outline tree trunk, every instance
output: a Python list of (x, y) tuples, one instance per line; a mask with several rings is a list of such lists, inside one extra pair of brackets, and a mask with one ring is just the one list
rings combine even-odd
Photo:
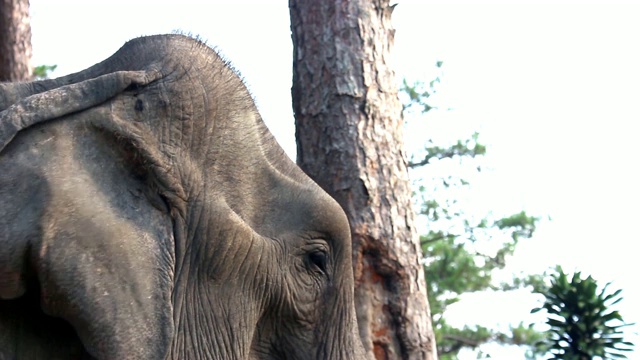
[(403, 147), (403, 120), (394, 73), (389, 64), (394, 34), (390, 21), (392, 8), (388, 0), (289, 0), (294, 54), (292, 97), (295, 111), (298, 165), (338, 201), (347, 213), (352, 231), (354, 267), (356, 280), (356, 307), (361, 338), (370, 359), (437, 359), (434, 335), (428, 306), (419, 239), (415, 228), (406, 156)]
[(29, 13), (29, 0), (0, 0), (0, 82), (12, 81), (26, 81), (32, 79), (32, 70), (30, 62), (32, 53), (31, 42), (31, 31)]

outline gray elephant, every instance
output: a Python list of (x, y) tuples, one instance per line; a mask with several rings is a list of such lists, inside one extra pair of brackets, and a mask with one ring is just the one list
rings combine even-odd
[(0, 84), (0, 359), (357, 359), (363, 357), (355, 318), (350, 234), (347, 219), (339, 206), (289, 160), (263, 124), (250, 95), (238, 75), (214, 51), (198, 41), (182, 35), (163, 35), (133, 39), (108, 59), (84, 71), (53, 80)]

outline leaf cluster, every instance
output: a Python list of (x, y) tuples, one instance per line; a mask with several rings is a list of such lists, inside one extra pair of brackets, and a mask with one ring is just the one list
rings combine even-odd
[(453, 360), (457, 359), (457, 354), (464, 348), (477, 348), (485, 343), (496, 342), (505, 345), (530, 346), (534, 343), (539, 343), (544, 341), (544, 334), (533, 328), (533, 324), (525, 325), (521, 322), (516, 326), (511, 326), (507, 332), (503, 332), (477, 325), (471, 326), (467, 325), (462, 328), (452, 327), (445, 323), (436, 334), (436, 341), (438, 348), (439, 359), (444, 360)]
[(546, 297), (542, 307), (533, 309), (532, 312), (546, 310), (548, 317), (547, 323), (550, 328), (547, 348), (552, 355), (552, 359), (583, 360), (592, 359), (597, 357), (606, 359), (627, 358), (623, 353), (632, 350), (633, 344), (624, 340), (622, 334), (622, 328), (631, 324), (626, 324), (617, 310), (612, 310), (613, 306), (622, 300), (621, 289), (608, 293), (608, 287), (612, 283), (608, 283), (599, 291), (597, 283), (591, 276), (583, 278), (580, 272), (576, 272), (570, 277), (558, 266), (555, 274), (551, 274), (551, 285), (535, 290)]
[(57, 67), (57, 65), (40, 65), (33, 68), (33, 75), (34, 79), (39, 80), (48, 79), (51, 72), (55, 71)]
[[(542, 336), (529, 325), (526, 332), (523, 324), (517, 331), (513, 329), (511, 334), (502, 333), (479, 325), (467, 326), (461, 329), (449, 326), (446, 321), (446, 311), (449, 306), (459, 301), (461, 295), (472, 292), (491, 290), (497, 291), (514, 289), (534, 284), (540, 281), (538, 277), (534, 276), (516, 278), (513, 282), (499, 285), (494, 284), (493, 277), (494, 271), (505, 267), (508, 256), (512, 255), (520, 238), (532, 236), (538, 218), (527, 215), (523, 212), (491, 222), (486, 218), (473, 226), (468, 223), (465, 232), (458, 235), (442, 231), (433, 231), (421, 236), (425, 258), (425, 273), (427, 277), (427, 290), (438, 347), (441, 358), (446, 354), (456, 354), (464, 347), (474, 348), (484, 343), (491, 342), (518, 345), (535, 345)], [(473, 244), (481, 242), (496, 243), (503, 242), (494, 253), (482, 252)], [(513, 220), (519, 218), (519, 223)], [(481, 235), (479, 230), (484, 230)]]
[[(406, 111), (410, 108), (417, 108), (418, 111), (425, 113), (435, 108), (428, 99), (432, 97), (436, 92), (436, 87), (441, 81), (441, 75), (438, 75), (432, 80), (427, 85), (420, 81), (409, 84), (405, 78), (399, 90), (402, 94), (406, 94), (408, 96), (408, 100), (403, 105), (403, 111)], [(443, 61), (437, 61), (435, 65), (438, 69), (441, 69), (443, 65)]]
[(416, 159), (417, 156), (413, 155), (408, 163), (408, 168), (414, 168), (426, 165), (431, 163), (435, 160), (440, 160), (448, 158), (465, 157), (474, 158), (477, 156), (481, 156), (486, 154), (486, 147), (478, 142), (479, 132), (474, 132), (469, 139), (459, 140), (455, 144), (447, 147), (436, 146), (431, 140), (427, 140), (422, 154), (419, 160)]

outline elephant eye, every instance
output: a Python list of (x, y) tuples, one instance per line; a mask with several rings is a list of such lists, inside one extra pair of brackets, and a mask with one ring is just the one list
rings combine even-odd
[(327, 263), (328, 261), (327, 254), (325, 251), (318, 250), (310, 252), (307, 256), (308, 258), (308, 262), (314, 269), (319, 271), (326, 275), (327, 271)]

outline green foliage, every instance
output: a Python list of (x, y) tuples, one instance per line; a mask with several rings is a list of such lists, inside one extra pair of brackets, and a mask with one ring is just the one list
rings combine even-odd
[[(510, 327), (509, 332), (501, 332), (478, 325), (470, 326), (465, 326), (462, 328), (456, 328), (444, 323), (436, 333), (436, 342), (440, 360), (455, 360), (459, 351), (466, 347), (471, 348), (476, 348), (483, 344), (490, 342), (498, 342), (505, 345), (516, 345), (529, 347), (533, 344), (538, 343), (542, 343), (545, 339), (545, 335), (537, 330), (533, 328), (533, 324), (527, 325), (521, 323), (514, 327)], [(534, 349), (528, 357), (533, 357), (540, 352)]]
[(439, 360), (455, 360), (458, 352), (464, 347), (470, 347), (474, 348), (482, 344), (490, 341), (494, 337), (494, 333), (490, 329), (479, 326), (465, 326), (461, 328), (452, 327), (445, 323), (441, 323), (439, 331), (436, 332), (436, 343), (438, 347)]
[(551, 275), (551, 286), (540, 286), (535, 291), (545, 296), (544, 304), (539, 308), (533, 309), (532, 312), (537, 312), (543, 309), (547, 311), (548, 317), (547, 323), (550, 328), (547, 348), (553, 356), (552, 359), (578, 360), (627, 358), (623, 353), (631, 350), (633, 344), (623, 340), (621, 328), (627, 326), (618, 311), (612, 310), (613, 306), (622, 300), (621, 289), (608, 293), (609, 282), (599, 292), (597, 283), (592, 277), (582, 278), (580, 271), (575, 273), (570, 279), (561, 267), (557, 267), (555, 274)]
[(501, 230), (508, 229), (512, 229), (511, 235), (512, 239), (517, 242), (519, 238), (530, 238), (535, 230), (535, 225), (537, 218), (529, 217), (523, 210), (521, 212), (499, 220), (494, 224), (497, 228)]
[[(538, 218), (527, 215), (523, 212), (494, 221), (485, 218), (473, 226), (466, 221), (466, 231), (462, 234), (458, 235), (442, 231), (431, 231), (421, 237), (425, 259), (425, 272), (428, 279), (427, 288), (440, 358), (447, 359), (449, 355), (454, 356), (464, 347), (475, 348), (484, 343), (492, 341), (504, 344), (525, 345), (534, 346), (542, 336), (530, 326), (521, 325), (510, 334), (501, 333), (478, 325), (465, 327), (461, 329), (455, 328), (447, 324), (445, 316), (447, 307), (459, 301), (461, 295), (471, 292), (490, 290), (509, 290), (535, 284), (538, 277), (533, 276), (516, 278), (512, 283), (499, 285), (494, 284), (492, 276), (495, 270), (504, 268), (507, 257), (513, 254), (519, 239), (532, 236)], [(495, 251), (491, 252), (481, 250), (486, 244), (499, 245)], [(515, 218), (521, 221), (512, 223)]]
[[(471, 168), (476, 173), (481, 170), (477, 162), (486, 154), (486, 148), (479, 140), (479, 134), (475, 132), (467, 138), (446, 146), (438, 145), (429, 140), (421, 151), (411, 156), (409, 166), (414, 171), (423, 166), (428, 165), (430, 176), (414, 181), (416, 200), (420, 215), (426, 219), (426, 232), (420, 237), (425, 258), (425, 271), (427, 279), (427, 289), (440, 359), (454, 359), (462, 348), (475, 348), (487, 342), (498, 342), (504, 344), (535, 346), (544, 336), (530, 325), (521, 324), (505, 333), (479, 325), (468, 325), (461, 328), (454, 327), (446, 322), (446, 309), (460, 300), (460, 296), (466, 293), (490, 290), (500, 291), (509, 290), (541, 283), (540, 277), (516, 277), (511, 283), (495, 284), (492, 276), (496, 270), (503, 269), (509, 256), (513, 254), (519, 241), (531, 237), (539, 220), (523, 211), (509, 216), (495, 218), (490, 213), (479, 218), (465, 211), (465, 207), (459, 203), (460, 194), (469, 188), (470, 181), (447, 172), (438, 174), (442, 162), (458, 162), (462, 167)], [(423, 115), (437, 108), (429, 102), (440, 81), (439, 77), (427, 84), (419, 83), (410, 84), (405, 80), (400, 90), (407, 102), (404, 107), (406, 115), (416, 115), (410, 111), (418, 110)], [(439, 62), (436, 67), (441, 68), (443, 63)]]
[[(429, 276), (428, 290), (434, 301), (432, 305), (434, 313), (442, 313), (447, 306), (458, 301), (458, 295), (468, 292), (480, 291), (490, 289), (495, 290), (507, 288), (506, 284), (501, 287), (492, 285), (492, 272), (505, 267), (507, 257), (513, 254), (518, 241), (522, 237), (530, 237), (533, 233), (538, 219), (522, 212), (511, 216), (500, 219), (489, 225), (490, 221), (487, 217), (482, 219), (478, 224), (472, 225), (464, 219), (460, 220), (464, 223), (464, 232), (460, 235), (444, 231), (430, 231), (426, 234), (421, 236), (423, 251), (426, 257), (425, 270)], [(481, 250), (490, 244), (502, 243), (492, 252)], [(525, 286), (531, 283), (525, 279), (516, 279), (513, 283)], [(521, 221), (505, 228), (504, 223), (512, 220), (517, 217)], [(427, 216), (432, 220), (436, 218)], [(453, 221), (461, 219), (449, 219)]]
[(424, 149), (424, 153), (421, 157), (421, 159), (416, 161), (413, 155), (407, 166), (413, 168), (429, 164), (435, 159), (439, 160), (447, 158), (464, 157), (473, 157), (485, 155), (486, 151), (486, 147), (478, 142), (479, 133), (476, 132), (471, 135), (471, 138), (463, 140), (458, 140), (456, 144), (446, 147), (435, 146), (431, 140), (427, 140)]
[(50, 73), (54, 71), (57, 67), (57, 65), (39, 65), (41, 66), (36, 66), (33, 70), (33, 75), (36, 80), (48, 79)]
[[(418, 107), (421, 112), (425, 113), (435, 108), (427, 101), (436, 91), (436, 86), (441, 80), (440, 76), (438, 76), (430, 82), (427, 87), (423, 82), (415, 82), (410, 85), (404, 78), (400, 91), (408, 96), (408, 102), (404, 104), (403, 110), (406, 110), (410, 107)], [(441, 61), (436, 61), (436, 68), (441, 69), (443, 62)]]

